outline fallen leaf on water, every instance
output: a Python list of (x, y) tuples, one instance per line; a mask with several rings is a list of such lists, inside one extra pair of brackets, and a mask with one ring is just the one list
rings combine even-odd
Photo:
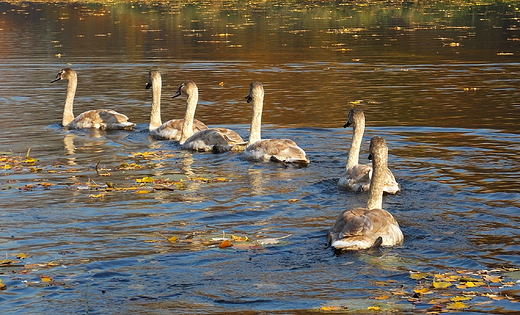
[(243, 237), (232, 235), (231, 234), (231, 239), (235, 241), (236, 242), (245, 242), (249, 240), (247, 236)]
[(171, 237), (167, 240), (171, 243), (176, 243), (176, 241), (177, 241), (179, 237), (173, 236)]
[(446, 288), (452, 285), (453, 284), (449, 282), (435, 281), (433, 283), (433, 287), (437, 289), (441, 289)]
[(411, 273), (410, 276), (411, 279), (418, 280), (427, 278), (430, 275), (426, 273), (417, 272), (419, 273)]
[(368, 310), (379, 311), (381, 309), (380, 306), (371, 306), (367, 307)]
[(100, 198), (104, 197), (104, 194), (90, 194), (89, 197), (92, 198)]
[(428, 288), (420, 288), (422, 289), (417, 289), (413, 290), (415, 293), (420, 294), (425, 294), (430, 291)]
[(470, 287), (468, 288), (475, 287), (485, 285), (485, 283), (481, 281), (474, 282), (470, 281), (465, 283), (466, 287)]
[(463, 296), (455, 296), (450, 299), (450, 301), (454, 302), (458, 302), (467, 300), (471, 300), (472, 299), (471, 297)]
[(467, 308), (466, 304), (465, 304), (461, 302), (453, 302), (455, 303), (451, 303), (447, 305), (447, 308), (450, 309), (460, 310), (461, 309)]
[(382, 296), (377, 296), (373, 299), (380, 300), (384, 300), (389, 299), (389, 296), (384, 295)]
[(0, 290), (5, 290), (7, 288), (6, 283), (5, 285), (2, 281), (2, 279), (0, 279)]
[(336, 311), (345, 310), (349, 308), (345, 306), (344, 306), (322, 306), (320, 309), (320, 310), (325, 311)]
[(52, 277), (44, 275), (40, 276), (41, 281), (44, 282), (50, 282), (52, 281)]
[(20, 253), (16, 255), (16, 258), (19, 259), (23, 259), (27, 258), (27, 255), (23, 253)]
[(496, 283), (501, 282), (502, 278), (501, 276), (494, 276), (488, 275), (484, 275), (483, 278), (484, 280), (489, 282)]
[(219, 245), (219, 249), (220, 247), (221, 249), (233, 246), (234, 245), (230, 242), (232, 241), (226, 240), (222, 241)]
[(141, 179), (135, 179), (136, 182), (141, 183), (153, 183), (154, 181), (155, 180), (151, 177), (145, 177)]

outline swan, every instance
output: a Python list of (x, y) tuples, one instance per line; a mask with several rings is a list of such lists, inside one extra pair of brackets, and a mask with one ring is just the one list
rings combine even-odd
[[(161, 140), (180, 140), (181, 131), (184, 120), (182, 119), (172, 119), (162, 124), (161, 117), (161, 111), (160, 104), (161, 96), (162, 80), (160, 72), (156, 70), (150, 70), (148, 77), (148, 81), (146, 85), (146, 90), (151, 88), (152, 96), (152, 106), (150, 116), (149, 131), (153, 138)], [(193, 125), (193, 131), (196, 132), (209, 128), (204, 123), (194, 118)], [(196, 106), (196, 100), (193, 106)]]
[[(343, 126), (345, 128), (353, 125), (353, 134), (346, 169), (338, 181), (338, 187), (342, 189), (348, 189), (354, 191), (368, 191), (370, 186), (370, 178), (372, 175), (372, 166), (369, 164), (359, 164), (359, 153), (365, 126), (365, 117), (362, 109), (357, 107), (350, 109), (347, 123)], [(400, 187), (391, 171), (387, 167), (383, 190), (387, 193), (391, 194), (395, 194), (400, 191)]]
[(366, 208), (358, 208), (343, 211), (338, 217), (335, 223), (328, 233), (328, 244), (337, 251), (352, 250), (358, 250), (381, 246), (394, 246), (402, 243), (404, 238), (397, 222), (390, 213), (382, 209), (383, 190), (387, 171), (388, 149), (385, 140), (381, 137), (372, 137), (370, 145), (370, 152), (369, 159), (372, 159), (373, 171)]
[(195, 107), (198, 100), (198, 89), (196, 85), (193, 81), (186, 81), (180, 85), (178, 90), (173, 96), (173, 98), (177, 97), (183, 94), (187, 95), (187, 109), (179, 141), (182, 149), (204, 152), (205, 151), (212, 151), (216, 153), (241, 149), (236, 145), (245, 144), (245, 142), (235, 131), (225, 128), (212, 128), (199, 131), (194, 133), (193, 123), (194, 119)]
[(298, 146), (293, 140), (287, 139), (261, 139), (261, 120), (263, 107), (264, 91), (262, 84), (257, 81), (250, 83), (250, 90), (246, 99), (248, 103), (252, 102), (253, 109), (253, 113), (250, 130), (250, 136), (244, 154), (245, 159), (255, 161), (261, 161), (265, 162), (270, 161), (299, 166), (307, 166), (310, 162), (306, 155), (305, 151)]
[(135, 123), (129, 122), (127, 116), (110, 109), (91, 110), (85, 112), (74, 118), (73, 109), (73, 103), (77, 85), (77, 74), (72, 68), (65, 68), (59, 71), (55, 79), (50, 82), (52, 83), (61, 80), (68, 80), (68, 83), (65, 103), (62, 120), (62, 126), (72, 129), (93, 128), (105, 130), (110, 129), (124, 129), (131, 130)]

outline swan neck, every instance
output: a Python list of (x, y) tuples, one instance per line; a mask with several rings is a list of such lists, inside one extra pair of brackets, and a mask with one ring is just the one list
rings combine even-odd
[(260, 140), (261, 140), (261, 125), (263, 106), (263, 96), (257, 96), (253, 100), (253, 111), (250, 129), (250, 136), (248, 141), (248, 145), (250, 145)]
[(68, 79), (68, 82), (65, 102), (62, 120), (62, 124), (63, 126), (67, 126), (74, 120), (73, 107), (73, 103), (76, 91), (77, 85), (77, 76), (74, 72)]
[(179, 141), (182, 145), (187, 139), (193, 135), (193, 123), (197, 104), (198, 100), (198, 91), (194, 90), (189, 92), (187, 99), (187, 106), (183, 124), (181, 134), (180, 140)]
[(365, 121), (357, 121), (354, 126), (353, 131), (352, 139), (346, 168), (349, 168), (359, 164), (359, 157), (362, 140), (364, 132), (365, 125)]
[(155, 78), (152, 82), (152, 100), (150, 118), (149, 131), (154, 130), (162, 125), (161, 116), (161, 110), (160, 106), (161, 98), (161, 89), (162, 83), (160, 78)]
[(382, 156), (377, 156), (373, 154), (373, 159), (372, 164), (373, 172), (370, 185), (369, 194), (369, 198), (367, 202), (367, 209), (382, 209), (383, 196), (383, 192), (387, 167), (387, 161), (386, 157)]

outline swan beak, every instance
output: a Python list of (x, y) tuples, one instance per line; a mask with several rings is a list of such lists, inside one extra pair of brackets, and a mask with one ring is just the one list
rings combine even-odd
[(181, 95), (182, 94), (182, 90), (181, 92), (183, 85), (184, 84), (181, 84), (178, 89), (176, 93), (171, 97), (174, 98), (175, 98)]
[(146, 89), (150, 89), (152, 85), (150, 84), (152, 83), (148, 82), (145, 87)]
[(346, 128), (350, 126), (352, 124), (350, 122), (346, 122), (343, 126), (343, 128)]
[(253, 100), (252, 99), (251, 95), (248, 95), (244, 98), (246, 98), (246, 102), (249, 103)]
[(55, 79), (50, 82), (51, 83), (53, 83), (57, 81), (61, 80), (61, 73), (58, 73), (58, 74)]

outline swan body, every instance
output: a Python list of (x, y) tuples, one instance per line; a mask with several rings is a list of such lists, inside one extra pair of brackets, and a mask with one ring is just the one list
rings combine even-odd
[[(346, 169), (338, 181), (338, 187), (344, 189), (355, 191), (368, 191), (370, 186), (370, 182), (372, 175), (372, 166), (369, 164), (359, 164), (359, 153), (365, 126), (365, 117), (361, 108), (352, 108), (349, 112), (349, 117), (347, 122), (344, 126), (344, 128), (351, 126), (353, 126), (353, 134)], [(387, 168), (385, 172), (384, 188), (384, 192), (391, 194), (395, 194), (400, 191), (400, 187), (391, 171)]]
[(338, 217), (335, 223), (328, 233), (328, 244), (337, 251), (358, 250), (381, 246), (394, 246), (402, 243), (404, 238), (403, 234), (395, 218), (388, 212), (382, 209), (383, 189), (384, 188), (387, 165), (388, 148), (384, 139), (380, 137), (375, 137), (371, 139), (370, 154), (373, 162), (373, 174), (371, 181), (369, 192), (369, 197), (366, 208), (358, 208), (343, 211)]
[(62, 126), (72, 129), (92, 128), (105, 130), (110, 129), (125, 129), (130, 130), (135, 124), (128, 121), (128, 117), (125, 115), (109, 109), (92, 110), (84, 112), (76, 117), (74, 117), (73, 110), (73, 103), (77, 85), (77, 74), (72, 68), (65, 68), (60, 70), (55, 79), (50, 82), (52, 83), (61, 80), (68, 80), (68, 83), (65, 103), (62, 120)]
[(248, 103), (252, 102), (253, 109), (253, 113), (250, 130), (250, 136), (244, 153), (244, 158), (249, 160), (267, 162), (267, 161), (280, 162), (286, 164), (300, 166), (307, 166), (310, 162), (304, 150), (299, 147), (293, 140), (287, 139), (261, 139), (261, 119), (263, 107), (264, 91), (262, 84), (257, 81), (250, 83), (250, 90), (246, 99)]
[[(148, 81), (146, 85), (146, 90), (151, 88), (152, 98), (152, 106), (150, 116), (149, 131), (153, 138), (161, 140), (179, 140), (181, 135), (182, 126), (184, 121), (183, 119), (172, 119), (162, 124), (161, 117), (161, 112), (160, 103), (161, 99), (162, 79), (159, 71), (155, 70), (150, 70), (148, 77)], [(196, 132), (209, 128), (204, 123), (194, 118), (193, 125), (193, 131)]]
[(186, 115), (183, 122), (181, 135), (179, 141), (182, 149), (197, 151), (211, 151), (218, 153), (233, 150), (235, 150), (240, 147), (234, 145), (245, 144), (244, 140), (235, 132), (226, 128), (212, 128), (203, 130), (196, 132), (193, 127), (194, 121), (195, 106), (198, 100), (198, 89), (196, 85), (193, 81), (187, 81), (180, 85), (178, 91), (174, 94), (173, 98), (177, 97), (183, 94), (187, 94), (187, 108)]

